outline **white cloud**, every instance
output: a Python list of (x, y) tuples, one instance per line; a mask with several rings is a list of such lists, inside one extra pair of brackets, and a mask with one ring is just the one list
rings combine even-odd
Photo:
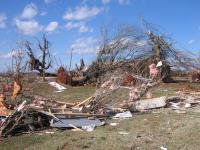
[(111, 0), (102, 0), (103, 5), (104, 4), (107, 4), (111, 2)]
[(82, 25), (81, 27), (80, 25), (79, 32), (85, 33), (83, 32), (93, 32), (93, 29), (88, 27), (84, 25)]
[(37, 6), (33, 3), (29, 3), (31, 4), (26, 5), (22, 13), (19, 17), (16, 17), (14, 21), (17, 28), (19, 32), (20, 33), (26, 35), (34, 35), (39, 32), (42, 31), (43, 31), (43, 26), (39, 24), (40, 23), (33, 18), (38, 14)]
[(54, 21), (53, 21), (49, 23), (45, 29), (46, 32), (51, 32), (55, 31), (58, 27), (58, 22)]
[(193, 44), (197, 41), (193, 39), (192, 39), (188, 41), (188, 44)]
[(39, 32), (42, 31), (43, 27), (40, 25), (39, 24), (37, 21), (33, 20), (25, 20), (15, 19), (15, 23), (17, 28), (21, 34), (28, 35), (34, 35)]
[(0, 16), (0, 28), (5, 28), (6, 26), (6, 20), (7, 18), (5, 14), (1, 13)]
[(80, 38), (75, 41), (71, 46), (70, 48), (73, 49), (73, 53), (78, 54), (96, 54), (98, 52), (99, 48), (99, 40), (95, 38), (91, 37), (86, 37), (88, 38)]
[(75, 23), (71, 22), (68, 22), (65, 26), (68, 30), (75, 29), (76, 28), (78, 28), (84, 23), (80, 22)]
[(12, 51), (10, 52), (9, 52), (5, 54), (0, 54), (0, 58), (10, 59), (10, 58), (24, 55), (23, 51)]
[(42, 11), (40, 14), (40, 16), (46, 16), (47, 14), (47, 12), (46, 11)]
[(70, 9), (67, 10), (63, 17), (63, 19), (68, 20), (83, 20), (87, 19), (91, 17), (93, 17), (97, 15), (104, 10), (103, 8), (99, 8), (95, 7), (89, 8), (87, 6), (83, 6), (81, 7), (76, 7), (74, 10)]
[(35, 4), (31, 3), (26, 6), (25, 7), (21, 15), (21, 18), (26, 19), (31, 19), (35, 16), (36, 16), (38, 12), (37, 7)]
[(84, 22), (80, 22), (72, 23), (74, 22), (69, 22), (64, 26), (69, 30), (74, 29), (78, 29), (80, 33), (81, 32), (93, 32), (93, 29), (86, 26)]
[(119, 4), (122, 5), (126, 5), (130, 3), (132, 1), (130, 0), (118, 0)]

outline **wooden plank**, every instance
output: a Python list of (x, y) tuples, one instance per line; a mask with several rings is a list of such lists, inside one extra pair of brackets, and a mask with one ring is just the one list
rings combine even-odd
[(85, 103), (92, 99), (94, 97), (90, 97), (86, 99), (73, 107), (74, 108), (76, 108)]

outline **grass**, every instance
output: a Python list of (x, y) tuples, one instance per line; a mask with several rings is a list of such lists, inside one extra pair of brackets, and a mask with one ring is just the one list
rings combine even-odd
[[(102, 127), (98, 127), (95, 131), (89, 133), (87, 132), (75, 132), (68, 130), (62, 131), (64, 132), (58, 131), (52, 135), (46, 134), (40, 135), (36, 134), (30, 135), (24, 135), (17, 137), (12, 137), (4, 139), (1, 143), (0, 149), (6, 150), (12, 149), (19, 150), (23, 149), (34, 150), (42, 149), (43, 150), (53, 150), (62, 149), (63, 145), (67, 150), (69, 149), (80, 150), (78, 149), (101, 150), (106, 149), (110, 150), (114, 149), (118, 150), (125, 149), (160, 149), (161, 146), (167, 147), (169, 149), (198, 149), (200, 145), (199, 140), (200, 132), (200, 119), (198, 113), (179, 114), (167, 112), (166, 113), (154, 114), (144, 114), (140, 115), (135, 114), (133, 118), (126, 120), (118, 121), (120, 120), (110, 120), (110, 122), (119, 122), (118, 126), (114, 127), (107, 125)], [(127, 132), (127, 135), (123, 135), (119, 134), (120, 131)]]
[(67, 89), (60, 93), (56, 92), (56, 89), (55, 89), (47, 84), (48, 83), (38, 83), (34, 85), (33, 85), (32, 89), (33, 93), (31, 94), (36, 95), (38, 95), (43, 96), (47, 98), (51, 98), (59, 101), (74, 102), (82, 101), (83, 100), (93, 95), (95, 91), (95, 88), (93, 87), (88, 86), (82, 87), (81, 86), (75, 87), (66, 86)]
[[(160, 149), (161, 146), (171, 149), (199, 149), (200, 145), (199, 141), (200, 133), (200, 117), (199, 113), (191, 110), (184, 114), (179, 114), (174, 112), (169, 109), (165, 108), (156, 110), (151, 113), (135, 113), (131, 119), (123, 120), (109, 120), (107, 125), (97, 128), (92, 132), (83, 132), (67, 130), (59, 130), (52, 134), (46, 134), (43, 130), (42, 132), (18, 136), (0, 139), (0, 150), (8, 150), (12, 149), (19, 150), (65, 150), (78, 150), (83, 149), (94, 150), (116, 150), (127, 149), (129, 150), (134, 149), (149, 150)], [(54, 93), (54, 89), (43, 83), (35, 84), (34, 94), (52, 98), (69, 102), (80, 101), (94, 94), (95, 88), (91, 87), (70, 87), (65, 91), (61, 93)], [(183, 89), (189, 85), (185, 84), (170, 83), (161, 85), (159, 87), (151, 89), (155, 97), (166, 95), (166, 94), (171, 95), (180, 90), (185, 90)], [(200, 89), (200, 85), (189, 83), (190, 89)], [(114, 127), (108, 124), (112, 122), (115, 122), (119, 124)], [(120, 97), (113, 96), (109, 99), (112, 100)], [(121, 95), (121, 99), (126, 97), (121, 93), (116, 92)], [(118, 132), (123, 132), (128, 133), (123, 135)]]

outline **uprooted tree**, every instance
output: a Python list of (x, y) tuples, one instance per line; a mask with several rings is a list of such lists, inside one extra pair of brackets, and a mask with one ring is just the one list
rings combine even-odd
[(132, 26), (123, 26), (116, 31), (112, 36), (109, 36), (107, 32), (103, 37), (103, 41), (97, 56), (97, 58), (88, 69), (88, 75), (93, 74), (100, 75), (104, 74), (108, 71), (114, 70), (117, 68), (121, 68), (126, 71), (139, 75), (146, 77), (149, 76), (149, 65), (153, 63), (157, 64), (160, 60), (164, 64), (162, 71), (161, 69), (162, 75), (162, 79), (166, 80), (165, 79), (170, 77), (170, 68), (180, 68), (189, 70), (195, 68), (195, 64), (194, 60), (183, 52), (178, 50), (172, 46), (172, 42), (163, 36), (160, 35), (153, 31), (148, 32)]
[(31, 70), (35, 70), (39, 71), (40, 75), (43, 77), (43, 81), (45, 81), (45, 71), (51, 67), (52, 66), (52, 62), (50, 53), (49, 48), (49, 42), (44, 34), (43, 37), (42, 41), (39, 41), (38, 39), (37, 46), (38, 48), (41, 52), (41, 59), (40, 57), (38, 58), (35, 56), (33, 50), (31, 46), (31, 43), (27, 41), (25, 44), (27, 51), (27, 53), (30, 59), (29, 62), (31, 69)]

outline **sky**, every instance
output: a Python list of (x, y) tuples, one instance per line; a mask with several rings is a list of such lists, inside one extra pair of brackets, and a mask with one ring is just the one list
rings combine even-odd
[[(50, 42), (50, 50), (53, 56), (54, 62), (53, 71), (60, 65), (69, 66), (70, 60), (70, 53), (73, 48), (72, 66), (79, 62), (80, 58), (83, 58), (88, 66), (95, 58), (99, 46), (102, 26), (108, 26), (111, 28), (122, 25), (141, 25), (141, 17), (149, 22), (163, 34), (168, 37), (174, 40), (177, 48), (181, 50), (187, 50), (197, 55), (200, 48), (200, 13), (199, 8), (200, 4), (200, 0), (0, 0), (0, 67), (1, 71), (5, 71), (11, 64), (11, 58), (13, 54), (12, 50), (19, 49), (18, 41), (31, 41), (32, 43), (36, 43), (38, 39), (42, 38), (44, 32)], [(33, 44), (34, 51), (37, 56), (40, 56), (36, 46)]]

